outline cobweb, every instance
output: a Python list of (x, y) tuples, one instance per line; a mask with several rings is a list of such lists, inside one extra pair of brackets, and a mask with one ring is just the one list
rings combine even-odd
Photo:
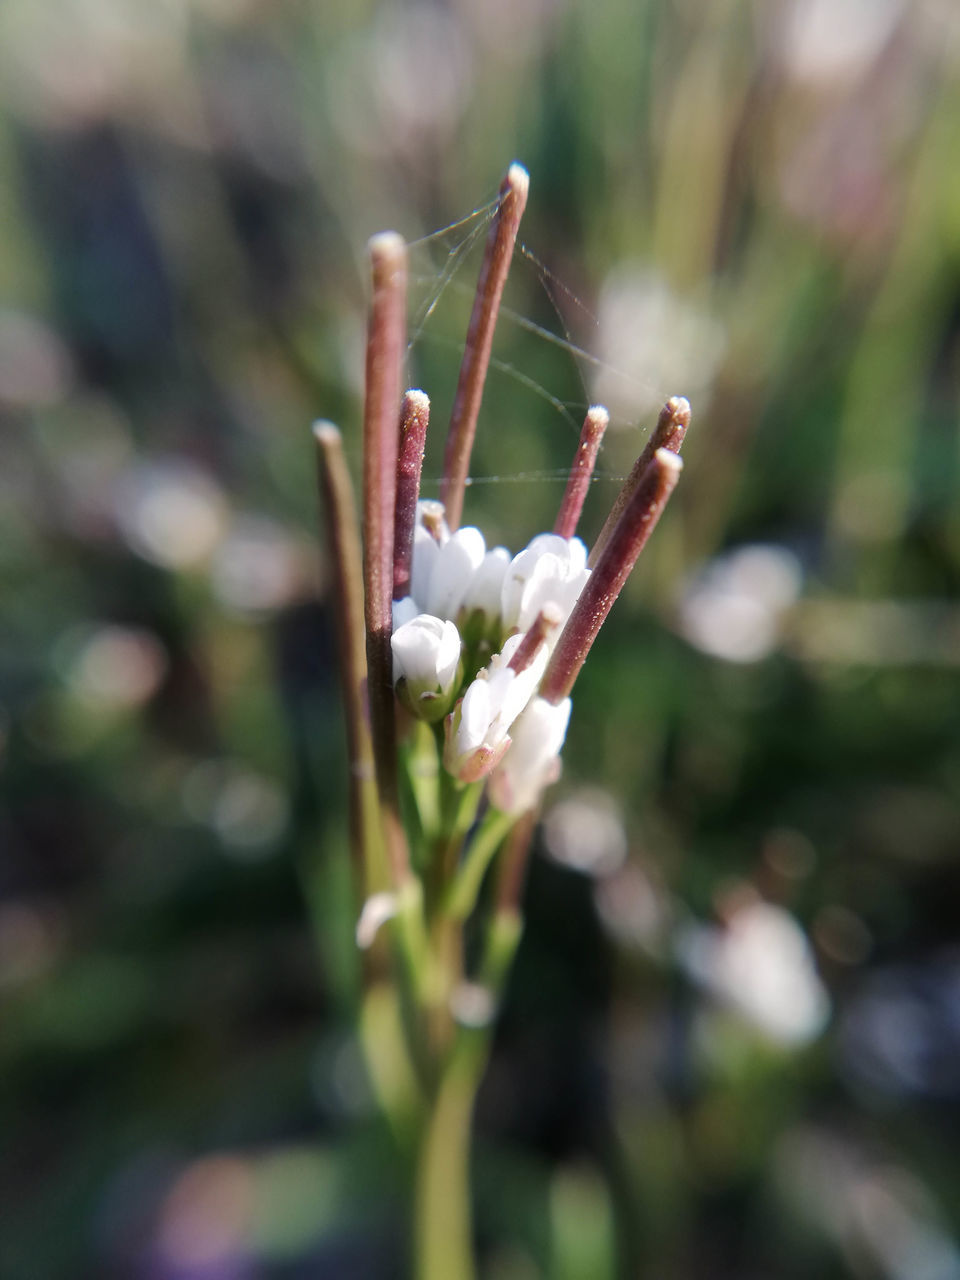
[[(670, 393), (603, 360), (595, 351), (602, 345), (601, 321), (579, 296), (525, 243), (518, 240), (498, 321), (480, 426), (497, 389), (516, 402), (518, 415), (538, 401), (538, 419), (564, 440), (550, 451), (556, 456), (570, 450), (565, 464), (552, 468), (486, 471), (475, 466), (469, 485), (563, 485), (587, 408), (594, 400), (597, 388), (619, 383), (639, 390), (639, 401), (665, 400)], [(496, 195), (456, 221), (409, 244), (411, 301), (408, 325), (408, 358), (411, 386), (420, 378), (432, 401), (431, 439), (444, 438), (483, 248), (498, 202)], [(637, 436), (639, 449), (652, 423), (613, 416), (611, 428)], [(623, 481), (623, 472), (600, 467), (595, 471), (595, 482), (613, 484)], [(425, 493), (435, 488), (440, 477), (430, 470), (433, 459), (429, 453), (423, 482)]]

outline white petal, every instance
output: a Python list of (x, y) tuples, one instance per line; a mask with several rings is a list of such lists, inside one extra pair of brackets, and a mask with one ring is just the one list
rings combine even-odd
[(501, 654), (495, 655), (487, 669), (486, 679), (482, 682), (486, 685), (488, 723), (483, 735), (483, 745), (492, 748), (498, 745), (510, 731), (512, 725), (532, 697), (542, 677), (548, 656), (544, 648), (523, 672), (518, 673), (509, 668), (509, 660), (524, 637), (517, 635), (507, 641)]
[(426, 611), (430, 580), (434, 568), (439, 556), (440, 548), (431, 533), (419, 524), (415, 529), (410, 584), (411, 593), (420, 608)]
[(559, 768), (559, 754), (565, 739), (571, 708), (570, 698), (555, 706), (536, 696), (512, 726), (510, 748), (490, 779), (491, 802), (508, 813), (521, 813), (535, 805), (544, 787), (555, 778)]
[(402, 677), (406, 679), (411, 697), (415, 699), (424, 693), (449, 693), (460, 655), (460, 638), (454, 623), (425, 614), (421, 614), (397, 629), (391, 637), (394, 677), (395, 682)]
[(460, 708), (460, 722), (457, 730), (456, 747), (458, 755), (464, 756), (477, 750), (484, 744), (484, 738), (489, 729), (490, 719), (490, 699), (488, 681), (478, 677), (471, 683), (462, 700)]
[(568, 540), (568, 572), (572, 578), (586, 569), (588, 554), (587, 548), (581, 539), (575, 537)]
[(525, 632), (532, 626), (544, 604), (553, 600), (563, 608), (562, 594), (565, 583), (564, 577), (565, 562), (551, 552), (546, 552), (540, 555), (528, 580), (523, 589), (516, 624), (520, 630)]
[[(508, 629), (528, 630), (546, 604), (554, 604), (560, 609), (563, 622), (567, 618), (589, 575), (586, 565), (587, 553), (585, 545), (577, 538), (566, 540), (554, 534), (541, 534), (534, 538), (526, 549), (513, 559), (505, 577), (501, 597), (503, 624)], [(554, 632), (554, 642), (559, 634), (559, 630)]]
[(501, 651), (493, 655), (490, 661), (490, 670), (495, 671), (508, 666), (524, 638), (522, 633), (518, 633), (509, 637), (504, 643)]
[(568, 557), (568, 544), (567, 540), (558, 535), (550, 533), (544, 533), (535, 536), (530, 542), (527, 549), (535, 553), (538, 557), (545, 554), (552, 554), (565, 563)]
[(503, 665), (490, 674), (488, 685), (490, 692), (490, 723), (486, 736), (486, 745), (494, 746), (506, 735), (513, 720), (525, 704), (524, 689), (515, 672)]
[(515, 555), (505, 574), (501, 591), (501, 615), (505, 628), (510, 629), (517, 627), (525, 588), (535, 568), (540, 555), (535, 549), (528, 548)]
[(513, 744), (517, 748), (514, 767), (530, 770), (559, 753), (564, 742), (571, 712), (572, 703), (569, 697), (556, 706), (537, 696), (531, 701), (524, 714), (514, 725)]
[(503, 581), (511, 561), (510, 551), (503, 547), (496, 547), (487, 552), (468, 587), (463, 600), (463, 607), (469, 609), (479, 609), (490, 617), (499, 616)]
[(443, 631), (437, 653), (436, 668), (441, 688), (446, 691), (450, 686), (456, 673), (461, 653), (461, 641), (457, 626), (447, 619), (443, 624)]
[(427, 605), (429, 613), (442, 618), (454, 618), (476, 571), (484, 559), (486, 550), (483, 536), (477, 528), (467, 527), (457, 530), (440, 550), (431, 574)]

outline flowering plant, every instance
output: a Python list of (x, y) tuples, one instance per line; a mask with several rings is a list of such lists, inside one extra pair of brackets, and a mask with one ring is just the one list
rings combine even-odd
[[(502, 546), (489, 549), (479, 529), (461, 526), (465, 485), (500, 301), (528, 191), (528, 173), (515, 163), (506, 175), (488, 237), (447, 437), (440, 502), (419, 500), (420, 474), (431, 405), (422, 390), (401, 395), (406, 313), (406, 248), (396, 233), (378, 234), (370, 243), (373, 288), (367, 340), (361, 546), (339, 432), (329, 422), (316, 425), (329, 540), (333, 551), (351, 773), (351, 828), (361, 909), (356, 938), (366, 957), (362, 1025), (370, 1075), (400, 1141), (414, 1143), (418, 1167), (415, 1252), (418, 1276), (441, 1280), (472, 1274), (467, 1166), (471, 1109), (489, 1045), (489, 1030), (522, 928), (521, 897), (527, 855), (543, 790), (556, 778), (571, 711), (571, 691), (584, 660), (676, 484), (690, 407), (682, 397), (669, 400), (590, 552), (575, 533), (609, 414), (599, 406), (589, 408), (553, 530), (536, 536), (515, 556)], [(468, 969), (462, 926), (475, 915), (483, 938), (479, 962)]]

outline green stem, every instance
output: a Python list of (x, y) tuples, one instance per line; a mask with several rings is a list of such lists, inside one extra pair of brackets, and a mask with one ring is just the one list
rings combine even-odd
[[(472, 1118), (476, 1094), (488, 1059), (494, 1021), (481, 1026), (459, 1028), (428, 1117), (421, 1144), (416, 1191), (415, 1280), (472, 1280), (474, 1273), (469, 1172)], [(488, 928), (480, 974), (481, 980), (488, 985), (498, 1006), (522, 930), (522, 921), (514, 909), (500, 909), (493, 915)]]
[(480, 980), (493, 994), (498, 1007), (523, 931), (523, 919), (515, 909), (508, 907), (497, 908), (487, 926), (480, 966)]
[(430, 1057), (437, 1071), (441, 1069), (450, 1049), (455, 1031), (451, 1011), (451, 994), (462, 978), (463, 961), (462, 923), (444, 910), (448, 886), (456, 871), (465, 837), (475, 819), (483, 785), (479, 783), (464, 787), (444, 774), (441, 785), (441, 833), (434, 844), (429, 863), (425, 900), (428, 937), (431, 948), (432, 980), (428, 991), (424, 992), (424, 1012)]
[(416, 868), (421, 875), (429, 860), (429, 851), (441, 827), (441, 784), (438, 753), (434, 734), (425, 722), (417, 721), (410, 728), (408, 739), (401, 748), (400, 756), (402, 764), (401, 775), (405, 797), (409, 800), (410, 825), (413, 835)]
[(378, 982), (367, 991), (361, 1007), (360, 1034), (372, 1087), (395, 1140), (402, 1149), (409, 1150), (425, 1114), (425, 1102), (408, 1048), (408, 1041), (397, 991), (390, 982)]
[(422, 1139), (416, 1189), (415, 1244), (415, 1280), (471, 1280), (475, 1273), (472, 1245), (469, 1174), (470, 1132), (475, 1098), (486, 1057), (487, 1035), (461, 1031), (439, 1085)]
[(482, 881), (488, 867), (501, 844), (516, 820), (514, 816), (491, 807), (485, 816), (450, 887), (446, 905), (447, 913), (455, 919), (464, 920), (470, 915), (476, 903)]
[(452, 876), (455, 872), (465, 838), (475, 820), (484, 785), (482, 781), (464, 786), (457, 784), (457, 788), (448, 798), (448, 816), (445, 825), (444, 849), (442, 859), (445, 878)]
[(398, 947), (403, 963), (402, 971), (408, 979), (414, 1005), (421, 1005), (434, 984), (433, 964), (423, 911), (423, 897), (421, 882), (412, 876), (398, 891), (396, 897), (396, 913), (394, 922)]

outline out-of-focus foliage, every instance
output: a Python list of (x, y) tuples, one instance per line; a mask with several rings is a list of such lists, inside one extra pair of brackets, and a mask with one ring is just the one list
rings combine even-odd
[(958, 1277), (960, 1068), (960, 674), (958, 386), (960, 355), (960, 12), (951, 0), (609, 0), (380, 5), (330, 0), (8, 0), (0, 9), (0, 572), (3, 588), (0, 640), (0, 1272), (5, 1278), (401, 1276), (408, 1172), (376, 1115), (350, 1023), (356, 976), (344, 838), (344, 762), (308, 425), (319, 413), (340, 422), (356, 461), (366, 236), (392, 224), (415, 243), (411, 377), (432, 395), (435, 424), (426, 473), (435, 479), (487, 205), (514, 156), (529, 166), (533, 184), (475, 451), (467, 515), (514, 547), (549, 524), (585, 403), (606, 399), (615, 417), (583, 526), (592, 535), (667, 394), (688, 394), (695, 412), (680, 491), (583, 673), (555, 800), (528, 887), (529, 926), (478, 1115), (477, 1201), (484, 1274), (503, 1280), (646, 1275), (668, 1280)]

